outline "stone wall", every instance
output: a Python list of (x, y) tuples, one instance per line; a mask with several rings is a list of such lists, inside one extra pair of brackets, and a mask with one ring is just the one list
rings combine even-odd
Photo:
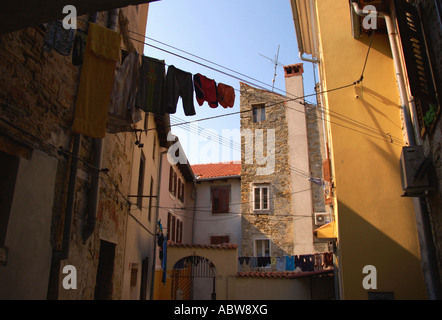
[[(240, 111), (250, 110), (254, 104), (265, 104), (266, 121), (262, 123), (252, 123), (252, 112), (241, 112), (241, 119), (242, 146), (241, 191), (242, 233), (241, 250), (243, 256), (254, 256), (254, 238), (266, 238), (271, 239), (271, 256), (293, 255), (293, 221), (291, 205), (291, 191), (289, 157), (287, 140), (288, 136), (288, 129), (285, 114), (285, 97), (275, 93), (254, 88), (241, 82)], [(266, 130), (275, 129), (275, 161), (274, 169), (271, 174), (257, 175), (258, 164), (254, 155), (252, 164), (246, 162), (246, 144), (250, 143), (244, 135), (247, 129), (254, 133), (256, 129), (264, 129), (264, 154), (265, 156), (267, 142), (266, 135)], [(253, 183), (270, 183), (270, 212), (263, 214), (253, 213), (252, 200)], [(256, 154), (257, 147), (254, 148)]]
[[(62, 155), (58, 153), (59, 147), (68, 152), (72, 149), (72, 134), (70, 130), (73, 121), (77, 91), (81, 67), (74, 66), (71, 61), (71, 56), (62, 56), (55, 51), (44, 51), (43, 46), (44, 28), (33, 27), (8, 34), (0, 35), (0, 121), (0, 149), (10, 153), (20, 148), (42, 151), (57, 160), (57, 168), (50, 239), (54, 253), (61, 249), (66, 210), (66, 202), (70, 165), (72, 157), (67, 154)], [(84, 227), (88, 212), (89, 189), (91, 177), (94, 145), (92, 139), (82, 135), (75, 191), (71, 238), (68, 258), (59, 264), (53, 262), (47, 298), (54, 299), (93, 299), (100, 251), (100, 241), (106, 241), (115, 244), (115, 255), (113, 273), (112, 299), (121, 299), (126, 225), (129, 205), (119, 192), (127, 195), (130, 187), (130, 177), (132, 154), (135, 139), (133, 133), (121, 133), (105, 136), (102, 167), (109, 169), (108, 176), (100, 172), (99, 200), (96, 226), (91, 236), (84, 240)], [(77, 268), (77, 290), (65, 290), (62, 286), (63, 277), (62, 268), (68, 264)], [(99, 13), (97, 22), (101, 25), (106, 25), (108, 13)], [(88, 16), (79, 17), (78, 27), (84, 29)], [(44, 295), (37, 299), (46, 299)]]

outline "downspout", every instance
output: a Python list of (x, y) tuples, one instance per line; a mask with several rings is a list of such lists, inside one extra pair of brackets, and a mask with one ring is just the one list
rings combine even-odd
[(159, 158), (160, 163), (159, 164), (158, 176), (157, 193), (157, 198), (156, 196), (157, 201), (155, 217), (155, 224), (153, 242), (153, 253), (152, 264), (151, 279), (150, 300), (153, 300), (154, 286), (155, 273), (156, 265), (156, 253), (157, 241), (156, 237), (158, 230), (159, 207), (160, 198), (161, 180), (162, 169), (163, 155), (168, 152), (167, 150), (161, 152)]
[[(409, 109), (408, 103), (408, 98), (403, 74), (402, 70), (400, 57), (396, 39), (397, 34), (390, 14), (384, 12), (370, 12), (373, 14), (377, 15), (385, 20), (390, 44), (395, 69), (398, 88), (403, 111), (406, 130), (408, 141), (410, 146), (416, 145), (416, 141), (413, 132), (413, 127), (411, 119), (411, 113)], [(359, 8), (359, 6), (357, 2), (352, 1), (353, 8), (356, 14), (363, 17), (369, 14), (370, 11)]]
[[(441, 297), (438, 273), (433, 244), (428, 215), (423, 213), (427, 211), (424, 209), (426, 198), (414, 197), (413, 200), (415, 212), (420, 249), (422, 270), (426, 286), (429, 299), (436, 300), (440, 299)], [(373, 12), (385, 20), (395, 68), (397, 81), (404, 117), (406, 131), (410, 146), (416, 146), (416, 140), (411, 119), (411, 114), (410, 107), (407, 102), (409, 102), (408, 96), (403, 75), (400, 56), (396, 38), (397, 34), (390, 14), (383, 12)], [(357, 15), (362, 16), (368, 15), (369, 11), (360, 9), (357, 3), (352, 0), (352, 5)]]
[[(63, 234), (62, 246), (60, 250), (53, 253), (53, 259), (58, 262), (67, 259), (69, 254), (70, 241), (71, 237), (72, 221), (74, 207), (74, 203), (76, 184), (76, 179), (78, 167), (79, 152), (81, 143), (81, 134), (75, 133), (73, 135), (73, 144), (71, 156), (71, 161), (66, 204), (64, 225)], [(89, 14), (89, 22), (95, 22), (97, 18), (97, 13)]]
[[(104, 139), (94, 139), (93, 164), (90, 189), (88, 207), (88, 214), (86, 222), (84, 227), (83, 234), (83, 241), (87, 241), (95, 230), (96, 226), (97, 215), (98, 207), (98, 201), (100, 182), (99, 175), (101, 170), (102, 162), (102, 155), (104, 148)], [(114, 9), (109, 11), (108, 23), (107, 27), (112, 30), (116, 31), (118, 24), (118, 19), (119, 9)]]
[[(50, 278), (48, 284), (47, 299), (58, 299), (59, 274), (60, 270), (60, 262), (67, 259), (69, 255), (71, 237), (73, 210), (74, 212), (74, 204), (78, 165), (81, 140), (81, 134), (73, 133), (73, 145), (71, 155), (71, 160), (69, 177), (65, 212), (62, 243), (60, 251), (54, 251), (52, 255), (52, 262), (50, 274)], [(89, 14), (89, 22), (95, 22), (97, 18), (97, 13)]]

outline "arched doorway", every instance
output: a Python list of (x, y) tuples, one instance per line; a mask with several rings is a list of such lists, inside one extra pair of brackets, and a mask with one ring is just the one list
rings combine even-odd
[(215, 286), (216, 274), (216, 269), (213, 263), (209, 259), (199, 256), (188, 256), (179, 260), (174, 266), (172, 272), (172, 289), (171, 296), (172, 300), (216, 300), (216, 290)]

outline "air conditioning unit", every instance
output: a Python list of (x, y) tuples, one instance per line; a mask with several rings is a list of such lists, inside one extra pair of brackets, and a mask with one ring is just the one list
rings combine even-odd
[(408, 147), (403, 147), (400, 160), (402, 187), (404, 191), (403, 197), (414, 197), (423, 195), (432, 189), (429, 178), (428, 169), (431, 165), (430, 159), (425, 157), (422, 146), (406, 146)]
[(330, 214), (327, 212), (316, 212), (315, 214), (314, 212), (315, 224), (316, 225), (323, 225), (328, 223), (331, 222)]

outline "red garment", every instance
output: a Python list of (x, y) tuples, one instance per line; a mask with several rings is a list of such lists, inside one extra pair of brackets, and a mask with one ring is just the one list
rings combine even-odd
[(217, 92), (217, 86), (215, 81), (204, 76), (198, 73), (199, 74), (194, 75), (194, 84), (197, 102), (201, 107), (205, 100), (207, 101), (210, 107), (214, 108), (218, 107)]
[(235, 93), (233, 87), (226, 85), (222, 83), (219, 83), (217, 87), (217, 97), (219, 104), (220, 104), (225, 108), (232, 108), (234, 104), (235, 98)]

